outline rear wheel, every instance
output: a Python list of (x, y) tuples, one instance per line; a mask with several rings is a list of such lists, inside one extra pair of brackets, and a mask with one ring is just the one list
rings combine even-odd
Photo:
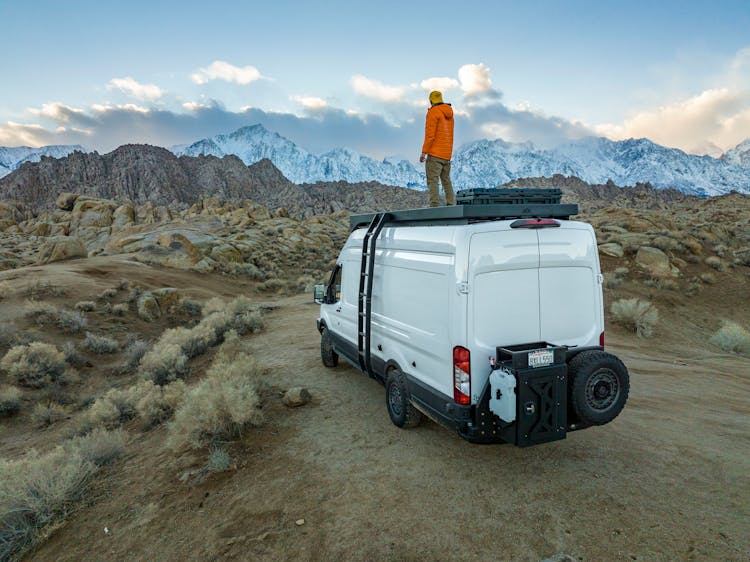
[(386, 402), (389, 415), (391, 420), (397, 427), (404, 428), (416, 427), (421, 422), (421, 414), (411, 403), (405, 377), (399, 369), (395, 368), (389, 372), (386, 382)]
[(595, 425), (602, 425), (612, 421), (622, 410), (629, 394), (629, 375), (626, 367), (617, 357), (603, 351), (594, 350), (583, 352), (575, 356), (569, 365), (569, 392), (570, 404), (574, 413), (584, 422)]
[(327, 328), (324, 327), (321, 333), (321, 359), (325, 367), (333, 368), (337, 366), (339, 358), (338, 354), (334, 351), (332, 338)]

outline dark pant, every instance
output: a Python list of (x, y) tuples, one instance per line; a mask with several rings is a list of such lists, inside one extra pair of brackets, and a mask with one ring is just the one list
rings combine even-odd
[(439, 192), (438, 179), (441, 181), (445, 195), (447, 205), (455, 205), (455, 197), (451, 180), (450, 179), (450, 173), (451, 161), (442, 159), (427, 154), (426, 165), (426, 178), (429, 191), (429, 197), (430, 207), (435, 207), (439, 206)]

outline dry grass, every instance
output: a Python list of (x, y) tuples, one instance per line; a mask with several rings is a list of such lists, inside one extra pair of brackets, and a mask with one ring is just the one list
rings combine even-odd
[(56, 323), (59, 316), (59, 309), (53, 304), (41, 301), (30, 300), (25, 303), (24, 310), (25, 316), (34, 321), (38, 326), (43, 326)]
[(715, 256), (711, 256), (705, 259), (705, 264), (720, 272), (725, 271), (726, 267), (723, 261), (719, 257)]
[(158, 425), (170, 419), (183, 400), (187, 390), (185, 383), (181, 379), (164, 386), (157, 385), (150, 381), (144, 381), (143, 391), (136, 405), (136, 410), (139, 416), (144, 422), (145, 427), (148, 428)]
[(86, 332), (86, 337), (83, 343), (83, 346), (90, 351), (97, 354), (109, 354), (117, 352), (119, 348), (119, 345), (116, 340), (106, 337), (107, 336), (96, 335), (90, 332)]
[(256, 291), (266, 293), (278, 293), (284, 289), (286, 285), (282, 280), (275, 278), (266, 281), (256, 286)]
[(0, 300), (4, 300), (10, 298), (14, 296), (15, 292), (11, 286), (7, 281), (2, 281), (4, 282), (0, 282)]
[(98, 297), (99, 300), (110, 300), (116, 297), (118, 293), (117, 289), (111, 288), (109, 289), (105, 289)]
[(8, 372), (10, 376), (14, 378), (17, 384), (32, 388), (41, 388), (60, 378), (66, 369), (65, 355), (53, 345), (39, 342), (33, 342), (28, 345), (12, 347), (0, 361), (0, 368)]
[(190, 359), (194, 358), (203, 354), (212, 346), (216, 344), (216, 338), (215, 331), (209, 326), (200, 324), (191, 329), (180, 327), (166, 330), (159, 339), (157, 346), (167, 345), (175, 345), (179, 346), (183, 353)]
[(62, 347), (62, 351), (66, 362), (70, 365), (75, 367), (79, 367), (85, 364), (86, 360), (78, 351), (74, 343), (72, 342), (65, 342)]
[(49, 281), (34, 281), (27, 286), (25, 290), (25, 295), (33, 300), (37, 300), (47, 296), (59, 297), (65, 295), (66, 293), (65, 289), (56, 285)]
[(68, 333), (78, 333), (87, 327), (88, 321), (84, 314), (80, 310), (74, 311), (63, 309), (57, 311), (57, 324), (59, 328)]
[(149, 342), (140, 339), (136, 337), (129, 340), (125, 350), (126, 364), (126, 368), (130, 370), (135, 369), (138, 365), (143, 357), (149, 350), (152, 346)]
[(102, 466), (110, 464), (124, 453), (126, 442), (126, 434), (124, 430), (120, 429), (109, 431), (101, 428), (97, 428), (85, 436), (78, 437), (71, 440), (68, 445), (68, 448), (79, 454), (86, 460), (91, 462), (97, 466)]
[(725, 320), (722, 326), (709, 340), (710, 343), (719, 347), (725, 351), (741, 354), (750, 355), (750, 333), (740, 325), (736, 323)]
[(632, 299), (620, 299), (614, 302), (611, 307), (611, 311), (614, 321), (634, 332), (641, 337), (650, 337), (653, 333), (658, 320), (658, 311), (652, 303), (634, 298)]
[(10, 347), (18, 343), (17, 339), (18, 329), (14, 323), (10, 321), (4, 321), (0, 323), (0, 347)]
[(199, 448), (238, 437), (244, 428), (262, 423), (263, 417), (259, 408), (260, 404), (259, 389), (261, 382), (262, 371), (251, 356), (242, 347), (235, 332), (230, 332), (203, 380), (189, 390), (182, 404), (175, 413), (174, 421), (170, 424), (168, 442), (171, 448), (178, 450), (186, 447)]
[(20, 400), (21, 396), (21, 391), (16, 387), (9, 385), (0, 385), (0, 417), (7, 417), (16, 414), (20, 409), (21, 404)]
[(129, 307), (127, 303), (120, 303), (112, 306), (112, 313), (117, 316), (122, 316), (126, 315), (129, 311)]

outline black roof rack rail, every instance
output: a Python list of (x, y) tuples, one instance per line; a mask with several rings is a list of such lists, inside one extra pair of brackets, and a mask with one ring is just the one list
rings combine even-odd
[[(397, 224), (405, 226), (427, 226), (465, 224), (484, 221), (526, 218), (552, 218), (565, 219), (578, 214), (578, 205), (574, 203), (538, 204), (488, 204), (461, 204), (460, 205), (390, 211), (386, 222), (390, 225)], [(354, 230), (363, 226), (368, 226), (372, 221), (376, 213), (350, 215), (350, 229)]]

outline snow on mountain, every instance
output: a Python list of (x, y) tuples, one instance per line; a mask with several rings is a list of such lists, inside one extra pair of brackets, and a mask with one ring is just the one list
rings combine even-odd
[(55, 158), (61, 158), (75, 151), (87, 152), (85, 148), (79, 145), (51, 145), (37, 148), (25, 147), (0, 147), (0, 177), (5, 176), (21, 166), (25, 162), (36, 162), (40, 161), (42, 156), (47, 156)]
[[(720, 158), (691, 155), (680, 150), (659, 145), (647, 139), (630, 139), (618, 142), (593, 136), (565, 143), (551, 149), (542, 149), (529, 142), (515, 143), (498, 140), (482, 140), (469, 143), (455, 150), (452, 168), (453, 183), (458, 189), (494, 187), (516, 178), (531, 177), (548, 177), (554, 174), (574, 175), (590, 183), (605, 183), (610, 179), (619, 185), (633, 185), (638, 182), (649, 182), (657, 188), (673, 187), (687, 193), (704, 196), (719, 195), (734, 190), (750, 194), (750, 139)], [(268, 157), (294, 184), (344, 180), (349, 182), (376, 181), (389, 185), (425, 188), (424, 170), (407, 161), (390, 158), (378, 161), (346, 148), (337, 148), (323, 154), (315, 155), (299, 147), (289, 140), (256, 124), (228, 134), (201, 140), (185, 147), (173, 147), (172, 151), (179, 155), (236, 155), (248, 165)]]
[(378, 161), (345, 148), (337, 148), (320, 155), (315, 155), (299, 147), (289, 140), (267, 129), (261, 125), (254, 125), (239, 129), (231, 133), (203, 139), (185, 147), (173, 147), (172, 151), (179, 156), (213, 155), (220, 157), (231, 154), (238, 156), (248, 166), (266, 157), (289, 179), (295, 183), (311, 183), (319, 181), (330, 181), (345, 180), (351, 182), (377, 180), (384, 184), (414, 187), (424, 184), (423, 176), (407, 161), (396, 162), (392, 160)]
[(721, 159), (731, 164), (746, 168), (750, 168), (750, 137), (734, 148), (728, 151), (721, 156)]

